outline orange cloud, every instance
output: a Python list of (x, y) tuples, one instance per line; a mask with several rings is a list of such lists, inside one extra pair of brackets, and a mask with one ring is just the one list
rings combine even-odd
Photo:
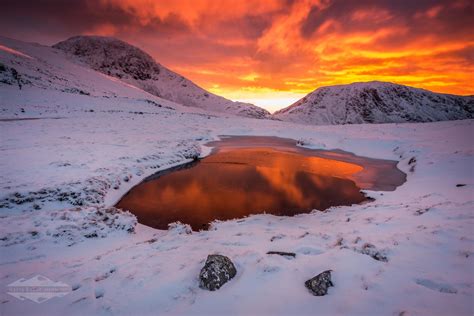
[(116, 36), (142, 48), (154, 56), (157, 61), (191, 79), (204, 88), (232, 99), (252, 102), (272, 110), (288, 105), (309, 92), (323, 85), (348, 83), (356, 81), (385, 80), (446, 93), (474, 94), (473, 76), (474, 70), (474, 4), (468, 0), (445, 1), (439, 0), (413, 1), (368, 0), (352, 1), (326, 0), (245, 0), (177, 0), (173, 1), (129, 0), (80, 0), (69, 2), (57, 0), (45, 0), (40, 2), (20, 3), (8, 1), (2, 5), (0, 27), (7, 36), (42, 42), (50, 44), (76, 34), (96, 34)]

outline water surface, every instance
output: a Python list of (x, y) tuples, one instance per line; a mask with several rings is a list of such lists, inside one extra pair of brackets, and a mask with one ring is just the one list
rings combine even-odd
[(359, 191), (361, 187), (374, 189), (377, 184), (390, 189), (396, 184), (387, 181), (378, 181), (377, 176), (381, 173), (390, 176), (389, 170), (393, 170), (394, 162), (365, 160), (349, 153), (339, 152), (312, 151), (295, 146), (295, 141), (272, 137), (231, 137), (219, 142), (209, 143), (214, 149), (211, 155), (199, 161), (157, 173), (135, 187), (120, 200), (117, 207), (129, 210), (137, 216), (140, 223), (160, 229), (166, 229), (169, 223), (177, 221), (190, 224), (194, 230), (206, 229), (211, 221), (241, 218), (252, 214), (265, 213), (286, 216), (310, 212), (315, 209), (324, 210), (332, 206), (349, 205), (366, 201), (366, 196)]

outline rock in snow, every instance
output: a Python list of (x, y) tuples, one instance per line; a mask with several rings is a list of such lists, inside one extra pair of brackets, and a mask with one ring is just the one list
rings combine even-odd
[(86, 64), (93, 69), (110, 76), (118, 78), (123, 81), (156, 96), (187, 106), (196, 107), (217, 112), (222, 112), (242, 116), (258, 118), (263, 118), (270, 115), (268, 111), (248, 103), (235, 102), (209, 92), (201, 88), (191, 81), (159, 64), (149, 55), (140, 49), (120, 40), (114, 38), (97, 36), (75, 36), (52, 46), (65, 52), (75, 60)]
[(469, 119), (474, 117), (474, 96), (460, 96), (430, 92), (426, 90), (385, 82), (361, 82), (344, 85), (322, 87), (309, 94), (292, 105), (274, 113), (273, 118), (285, 121), (317, 125), (327, 125), (377, 123), (423, 122)]
[(228, 257), (221, 255), (213, 254), (215, 255), (208, 255), (205, 265), (201, 270), (200, 275), (200, 287), (212, 291), (219, 289), (220, 287), (231, 279), (236, 275), (236, 269), (233, 263)]
[(273, 251), (268, 251), (267, 254), (272, 255), (274, 254), (286, 257), (294, 257), (292, 258), (296, 257), (296, 254), (292, 252)]
[(310, 279), (305, 282), (305, 285), (312, 294), (316, 296), (322, 296), (326, 295), (329, 287), (334, 286), (331, 280), (331, 270), (327, 270)]

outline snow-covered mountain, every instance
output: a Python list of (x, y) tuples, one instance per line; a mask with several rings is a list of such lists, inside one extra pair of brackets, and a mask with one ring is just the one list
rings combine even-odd
[[(97, 99), (109, 99), (134, 101), (151, 103), (166, 107), (178, 108), (184, 110), (188, 109), (173, 102), (159, 98), (115, 78), (104, 75), (87, 67), (71, 62), (65, 53), (51, 47), (33, 43), (29, 43), (0, 36), (0, 87), (5, 89), (0, 97), (6, 97), (7, 91), (11, 90), (11, 94), (17, 93), (17, 99), (22, 100), (24, 96), (34, 90), (41, 90), (42, 99), (55, 100), (65, 100), (80, 96), (87, 97), (91, 100), (84, 103), (92, 103)], [(8, 109), (14, 110), (13, 106)]]
[(306, 124), (325, 125), (373, 123), (416, 122), (425, 122), (454, 120), (474, 118), (474, 96), (460, 96), (436, 93), (421, 89), (385, 82), (372, 81), (324, 87), (319, 88), (298, 101), (292, 105), (277, 112), (273, 115), (274, 119)]
[(97, 36), (75, 36), (52, 46), (63, 51), (74, 60), (86, 64), (93, 69), (107, 75), (112, 76), (157, 96), (187, 106), (196, 107), (206, 110), (228, 113), (250, 117), (263, 118), (269, 115), (267, 111), (252, 104), (232, 101), (204, 90), (191, 81), (159, 64), (149, 55), (140, 49), (125, 42), (114, 38)]

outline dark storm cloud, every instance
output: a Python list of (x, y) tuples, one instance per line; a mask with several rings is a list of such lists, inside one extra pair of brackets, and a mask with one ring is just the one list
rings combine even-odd
[[(418, 0), (414, 1), (401, 0), (397, 1), (379, 0), (371, 0), (349, 1), (337, 0), (323, 4), (313, 5), (306, 18), (302, 21), (300, 30), (303, 37), (310, 38), (321, 27), (329, 20), (333, 20), (337, 26), (337, 29), (333, 27), (332, 31), (346, 32), (372, 30), (386, 23), (405, 24), (410, 27), (415, 33), (426, 32), (432, 32), (435, 22), (427, 20), (430, 18), (436, 19), (436, 28), (446, 33), (462, 31), (465, 32), (470, 26), (472, 32), (473, 22), (473, 1), (467, 1)], [(364, 11), (370, 13), (360, 19), (356, 19), (355, 15), (359, 12), (363, 13)], [(386, 19), (379, 19), (376, 13), (387, 13)], [(435, 15), (437, 9), (440, 11), (435, 16), (430, 16), (430, 8)], [(424, 22), (420, 21), (425, 17)]]
[(7, 0), (1, 3), (0, 24), (1, 34), (5, 36), (22, 38), (26, 40), (34, 40), (27, 35), (32, 34), (34, 38), (40, 33), (48, 34), (49, 38), (60, 40), (70, 36), (91, 32), (100, 32), (101, 28), (108, 26), (114, 29), (116, 34), (123, 32), (135, 33), (133, 32), (171, 35), (189, 31), (189, 26), (176, 14), (170, 14), (164, 17), (153, 16), (145, 22), (134, 12), (133, 8), (127, 10), (110, 2), (104, 2), (85, 0), (64, 1), (58, 0), (16, 1)]

